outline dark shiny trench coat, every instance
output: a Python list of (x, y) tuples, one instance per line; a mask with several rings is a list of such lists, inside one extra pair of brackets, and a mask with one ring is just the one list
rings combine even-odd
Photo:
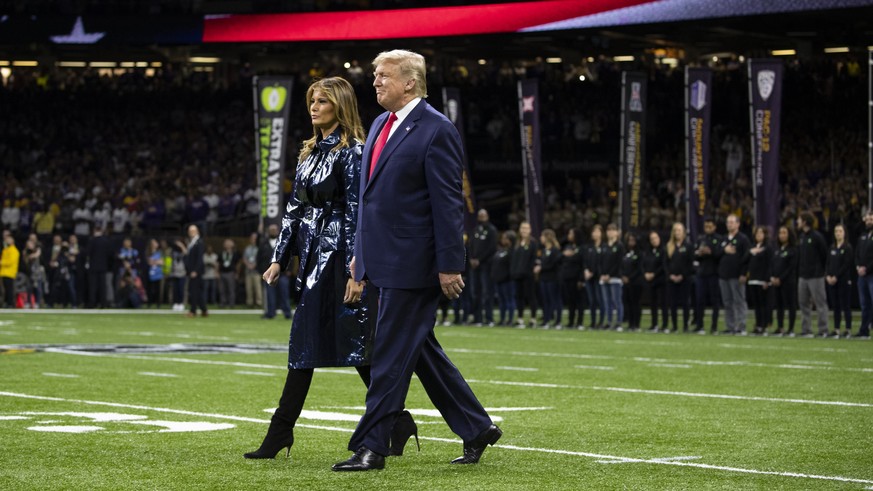
[(358, 211), (358, 199), (363, 143), (358, 142), (352, 147), (333, 150), (339, 143), (341, 130), (337, 129), (334, 133), (318, 141), (311, 154), (298, 164), (292, 193), (287, 204), (272, 261), (279, 263), (283, 271), (287, 269), (293, 256), (299, 256), (300, 264), (295, 289), (299, 294), (299, 302), (293, 318), (289, 344), (289, 368), (307, 368), (337, 366), (357, 366), (369, 364), (376, 310), (376, 299), (365, 290), (361, 302), (350, 306), (342, 304), (346, 282), (350, 275), (349, 266), (353, 253)]

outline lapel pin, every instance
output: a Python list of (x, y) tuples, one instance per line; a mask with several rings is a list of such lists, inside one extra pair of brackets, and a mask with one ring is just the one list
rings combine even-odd
[(404, 129), (408, 132), (411, 130), (411, 127), (408, 126)]

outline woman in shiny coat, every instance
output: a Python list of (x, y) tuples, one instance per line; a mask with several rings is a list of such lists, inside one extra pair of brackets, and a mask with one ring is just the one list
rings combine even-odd
[[(289, 198), (270, 266), (262, 276), (267, 283), (274, 284), (296, 255), (300, 262), (295, 291), (299, 293), (299, 303), (293, 318), (289, 344), (288, 372), (283, 392), (262, 445), (258, 450), (245, 454), (245, 458), (273, 458), (280, 450), (293, 444), (293, 428), (302, 410), (315, 367), (355, 367), (366, 387), (370, 380), (369, 360), (377, 307), (376, 298), (367, 294), (363, 283), (355, 282), (350, 273), (358, 211), (358, 196), (364, 134), (353, 89), (345, 79), (334, 77), (317, 81), (308, 88), (306, 99), (314, 129), (313, 137), (303, 142), (297, 167), (293, 191)], [(397, 419), (391, 436), (392, 454), (400, 455), (407, 439), (418, 431), (409, 413), (404, 411)]]

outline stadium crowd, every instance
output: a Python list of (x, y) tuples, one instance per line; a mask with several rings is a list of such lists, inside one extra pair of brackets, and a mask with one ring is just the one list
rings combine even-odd
[[(151, 76), (136, 68), (108, 76), (93, 70), (16, 69), (0, 89), (0, 103), (8, 110), (0, 122), (0, 197), (4, 235), (3, 283), (7, 305), (135, 306), (185, 303), (185, 245), (181, 232), (186, 224), (198, 223), (211, 249), (205, 255), (205, 294), (212, 305), (265, 305), (268, 296), (258, 274), (270, 232), (247, 236), (257, 229), (258, 195), (252, 161), (250, 67), (244, 65), (232, 75), (197, 72), (183, 65), (166, 64)], [(552, 65), (540, 59), (489, 63), (437, 60), (429, 79), (432, 95), (447, 85), (461, 88), (469, 159), (476, 188), (514, 189), (480, 200), (494, 219), (492, 236), (504, 243), (497, 255), (525, 272), (513, 288), (469, 270), (489, 299), (500, 300), (504, 323), (517, 319), (507, 313), (525, 305), (532, 310), (528, 323), (557, 326), (561, 311), (570, 308), (569, 325), (640, 328), (636, 306), (669, 303), (670, 313), (722, 295), (696, 286), (705, 267), (695, 260), (679, 286), (647, 289), (645, 275), (624, 284), (621, 272), (624, 255), (610, 255), (605, 290), (598, 282), (599, 262), (568, 259), (567, 248), (586, 249), (599, 225), (604, 244), (621, 244), (625, 254), (636, 252), (641, 265), (654, 261), (643, 252), (664, 241), (667, 258), (689, 245), (673, 236), (673, 223), (686, 221), (682, 113), (683, 71), (643, 59), (632, 67), (602, 59)], [(866, 198), (863, 122), (866, 88), (855, 61), (830, 59), (787, 63), (781, 148), (782, 222), (796, 235), (795, 218), (808, 212), (811, 225), (832, 243), (839, 223), (849, 245), (866, 237), (861, 212)], [(714, 97), (710, 214), (721, 235), (729, 234), (727, 222), (737, 220), (739, 232), (757, 245), (747, 145), (746, 81), (742, 64), (727, 62), (716, 67)], [(616, 173), (596, 161), (614, 162), (618, 144), (620, 72), (631, 67), (649, 73), (650, 110), (642, 224), (639, 236), (606, 227), (618, 221)], [(543, 99), (541, 117), (548, 237), (526, 237), (519, 168), (507, 173), (498, 166), (517, 161), (520, 151), (514, 103), (517, 79), (539, 77)], [(370, 122), (379, 110), (370, 96), (370, 79), (357, 61), (346, 68), (336, 59), (323, 59), (297, 70), (295, 87), (305, 87), (312, 78), (337, 74), (347, 77), (358, 90), (363, 120)], [(472, 292), (455, 306), (455, 322), (465, 321), (483, 300)], [(302, 110), (294, 112), (289, 141), (302, 141), (310, 125)], [(568, 268), (581, 268), (585, 294), (567, 295)], [(780, 305), (772, 289), (762, 296), (757, 282), (747, 286), (753, 304)], [(264, 315), (272, 318), (288, 297), (287, 285)], [(702, 325), (699, 312), (694, 320), (673, 321), (671, 330)], [(771, 324), (766, 309), (751, 330), (761, 332)], [(831, 294), (855, 298), (855, 288), (827, 288)], [(580, 310), (593, 307), (602, 315), (584, 323)], [(13, 249), (19, 252), (16, 274), (11, 274)], [(767, 238), (767, 248), (779, 249), (778, 237)], [(513, 310), (508, 303), (513, 291), (520, 296)], [(536, 317), (538, 304), (548, 309)], [(656, 327), (667, 329), (665, 316)]]

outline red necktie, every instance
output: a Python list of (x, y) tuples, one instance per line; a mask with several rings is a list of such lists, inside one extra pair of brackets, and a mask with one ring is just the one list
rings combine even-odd
[(374, 146), (371, 159), (369, 175), (372, 176), (379, 157), (387, 141), (389, 134), (394, 122), (397, 120), (396, 114), (392, 112), (389, 116), (387, 121), (380, 133)]

